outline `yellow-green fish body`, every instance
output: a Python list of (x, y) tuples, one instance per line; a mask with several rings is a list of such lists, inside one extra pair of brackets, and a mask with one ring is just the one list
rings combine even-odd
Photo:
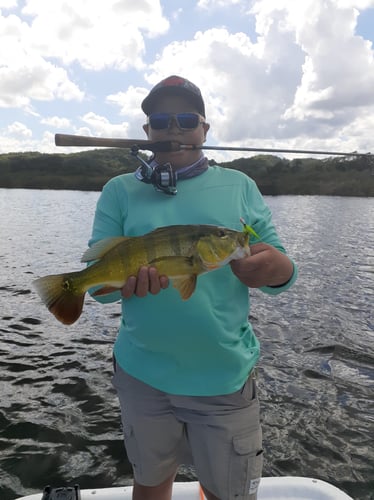
[(249, 255), (248, 236), (245, 232), (212, 225), (178, 225), (159, 228), (142, 236), (130, 237), (119, 237), (102, 240), (87, 250), (82, 258), (82, 262), (95, 262), (81, 271), (42, 277), (34, 281), (34, 286), (45, 304), (58, 320), (65, 324), (72, 324), (78, 319), (82, 311), (85, 293), (93, 287), (99, 287), (93, 295), (104, 295), (122, 287), (130, 276), (137, 275), (140, 266), (154, 266), (159, 274), (168, 276), (178, 290), (183, 300), (187, 300), (195, 290), (197, 276), (221, 267), (231, 261)]

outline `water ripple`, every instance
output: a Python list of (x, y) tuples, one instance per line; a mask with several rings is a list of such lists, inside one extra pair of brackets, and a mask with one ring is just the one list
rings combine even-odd
[[(374, 199), (282, 196), (268, 199), (281, 236), (300, 269), (299, 280), (289, 292), (276, 297), (269, 297), (256, 290), (251, 292), (252, 310), (251, 319), (262, 346), (258, 380), (262, 411), (265, 452), (265, 475), (300, 475), (317, 477), (336, 485), (358, 500), (372, 500), (374, 488), (374, 450), (371, 444), (374, 433), (374, 321), (372, 312), (374, 248)], [(79, 482), (83, 488), (128, 484), (131, 480), (131, 469), (124, 454), (118, 404), (111, 382), (111, 352), (120, 315), (118, 304), (103, 306), (88, 300), (84, 314), (77, 325), (66, 327), (57, 323), (32, 290), (31, 281), (36, 277), (56, 270), (56, 266), (76, 269), (88, 238), (98, 193), (1, 190), (0, 211), (7, 219), (2, 225), (0, 296), (2, 307), (0, 322), (0, 388), (2, 396), (0, 406), (0, 499), (13, 500), (15, 496), (39, 492), (48, 483), (58, 485)], [(179, 479), (194, 479), (193, 471), (187, 467), (180, 470)], [(367, 222), (363, 233), (361, 222), (364, 218)]]

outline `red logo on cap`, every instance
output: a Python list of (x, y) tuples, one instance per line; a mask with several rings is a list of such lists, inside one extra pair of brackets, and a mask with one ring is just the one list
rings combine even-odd
[(182, 78), (177, 76), (173, 76), (166, 79), (162, 82), (162, 86), (183, 86), (185, 83), (185, 79)]

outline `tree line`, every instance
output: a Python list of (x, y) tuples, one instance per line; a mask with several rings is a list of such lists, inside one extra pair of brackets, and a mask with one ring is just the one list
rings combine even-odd
[[(273, 155), (260, 155), (220, 163), (221, 167), (239, 170), (254, 179), (264, 195), (319, 195), (360, 196), (369, 197), (374, 196), (374, 160), (371, 156), (361, 157), (329, 157), (325, 159), (305, 158), (298, 158), (290, 160)], [(140, 162), (126, 150), (114, 148), (107, 148), (67, 154), (46, 154), (35, 152), (0, 154), (0, 188), (59, 189), (93, 191), (100, 191), (105, 183), (111, 178), (117, 175), (135, 171)], [(215, 160), (210, 158), (209, 163), (215, 165)]]

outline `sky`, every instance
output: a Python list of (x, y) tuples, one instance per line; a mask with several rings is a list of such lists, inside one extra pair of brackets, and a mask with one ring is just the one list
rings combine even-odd
[[(73, 152), (83, 149), (55, 147), (54, 133), (137, 139), (145, 139), (142, 127), (145, 120), (140, 104), (154, 84), (172, 74), (184, 76), (200, 87), (206, 104), (207, 120), (211, 125), (206, 145), (374, 152), (374, 0), (210, 0), (18, 0), (0, 0), (0, 153), (35, 151), (46, 153)], [(228, 160), (233, 154), (216, 152), (207, 156)]]

